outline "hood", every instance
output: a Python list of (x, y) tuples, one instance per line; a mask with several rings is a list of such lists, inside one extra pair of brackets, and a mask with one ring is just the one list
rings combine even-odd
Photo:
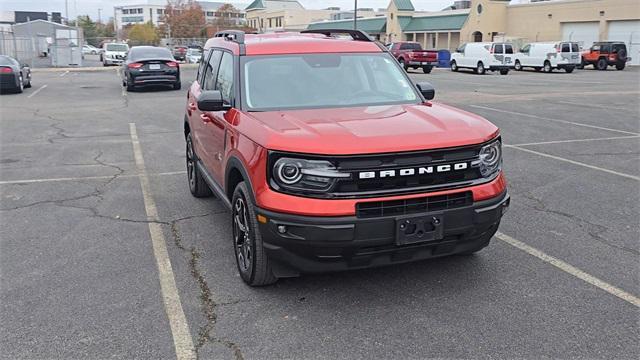
[[(481, 143), (489, 140), (498, 135), (498, 128), (487, 120), (478, 116), (446, 105), (435, 103), (422, 104), (379, 106), (330, 109), (296, 110), (243, 113), (258, 122), (262, 126), (243, 126), (242, 132), (267, 149), (294, 152), (316, 154), (355, 154), (409, 151), (451, 147)], [(238, 125), (242, 125), (242, 119)]]

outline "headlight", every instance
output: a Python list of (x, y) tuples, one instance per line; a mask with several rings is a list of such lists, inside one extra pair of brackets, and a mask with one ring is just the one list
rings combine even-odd
[(331, 162), (323, 160), (311, 160), (296, 158), (282, 157), (274, 163), (271, 171), (272, 183), (276, 187), (287, 191), (298, 192), (313, 192), (317, 193), (326, 192), (331, 189), (337, 179), (342, 178), (348, 178), (352, 176), (348, 173), (340, 173)]
[(491, 175), (500, 169), (502, 161), (501, 146), (501, 142), (502, 141), (498, 140), (482, 147), (479, 154), (479, 166), (481, 174), (485, 177), (487, 177)]

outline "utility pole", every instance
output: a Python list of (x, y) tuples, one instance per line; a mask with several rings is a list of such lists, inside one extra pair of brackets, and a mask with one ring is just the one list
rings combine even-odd
[(102, 9), (100, 8), (98, 8), (98, 23), (101, 23), (101, 13)]
[(68, 0), (65, 0), (65, 11), (66, 23), (68, 26), (69, 22), (69, 15), (68, 4)]
[(357, 30), (357, 9), (358, 7), (357, 0), (354, 0), (354, 20), (353, 22), (354, 30)]

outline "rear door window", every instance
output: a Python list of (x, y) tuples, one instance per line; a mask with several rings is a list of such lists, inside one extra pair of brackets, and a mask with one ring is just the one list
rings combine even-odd
[(506, 44), (505, 47), (505, 53), (508, 54), (513, 54), (513, 49), (512, 45), (508, 44)]
[(203, 85), (204, 83), (204, 90), (215, 90), (215, 86), (218, 69), (221, 57), (222, 57), (222, 50), (214, 50), (207, 64), (204, 76)]
[(495, 44), (494, 47), (494, 53), (498, 53), (499, 54), (504, 53), (504, 46), (501, 44)]
[(571, 52), (570, 44), (566, 43), (562, 43), (561, 48), (561, 52), (564, 53)]
[(611, 50), (611, 45), (609, 44), (603, 44), (602, 46), (601, 44), (600, 52), (605, 53), (609, 53)]
[(574, 52), (579, 52), (579, 48), (578, 44), (574, 43), (572, 43), (571, 46), (571, 51)]

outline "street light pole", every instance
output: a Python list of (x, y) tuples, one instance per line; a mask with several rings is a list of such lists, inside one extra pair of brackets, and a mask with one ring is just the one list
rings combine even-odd
[(98, 23), (101, 23), (101, 13), (102, 9), (100, 8), (98, 8)]
[(358, 7), (357, 0), (354, 0), (354, 23), (353, 21), (354, 30), (357, 30), (357, 9)]
[(68, 0), (65, 0), (65, 11), (66, 23), (68, 26), (69, 22), (69, 15), (68, 4)]

